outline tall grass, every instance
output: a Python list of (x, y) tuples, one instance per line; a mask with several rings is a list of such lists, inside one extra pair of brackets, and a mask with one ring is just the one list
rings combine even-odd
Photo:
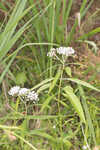
[[(14, 149), (18, 150), (21, 149), (28, 150), (32, 149), (37, 150), (37, 149), (41, 150), (45, 149), (46, 150), (52, 149), (53, 150), (78, 149), (82, 149), (83, 146), (87, 144), (87, 149), (89, 149), (100, 142), (96, 133), (98, 125), (98, 104), (97, 99), (94, 94), (93, 96), (91, 90), (95, 94), (100, 92), (100, 89), (96, 85), (92, 85), (84, 81), (80, 80), (73, 76), (72, 69), (70, 65), (69, 59), (65, 62), (57, 60), (47, 57), (47, 53), (52, 47), (56, 48), (62, 46), (71, 46), (72, 42), (77, 43), (80, 39), (82, 44), (82, 40), (85, 40), (99, 32), (100, 31), (99, 27), (93, 30), (78, 37), (75, 37), (76, 28), (78, 27), (78, 20), (79, 19), (75, 18), (74, 23), (70, 31), (67, 34), (66, 31), (67, 25), (70, 18), (71, 12), (74, 4), (74, 0), (67, 1), (67, 5), (65, 0), (47, 0), (37, 1), (37, 2), (30, 0), (19, 0), (13, 5), (15, 5), (6, 25), (2, 25), (0, 37), (0, 66), (2, 69), (0, 76), (0, 83), (3, 88), (0, 98), (0, 105), (1, 103), (0, 112), (0, 125), (1, 139), (0, 146), (2, 150), (7, 149), (13, 150)], [(17, 83), (22, 87), (30, 88), (38, 92), (39, 98), (39, 102), (34, 104), (30, 102), (26, 103), (18, 97), (13, 98), (8, 96), (8, 87), (11, 87)], [(94, 1), (92, 0), (88, 3), (87, 0), (83, 0), (79, 12), (81, 21), (86, 14)], [(0, 8), (5, 9), (2, 2), (0, 2)], [(20, 81), (20, 79), (25, 77), (22, 82), (17, 82), (16, 79)], [(91, 94), (91, 99), (89, 99), (89, 94)], [(95, 112), (93, 112), (93, 108), (95, 108)], [(96, 99), (94, 102), (92, 99)], [(73, 62), (70, 64), (74, 64)], [(99, 128), (98, 131), (100, 132)]]

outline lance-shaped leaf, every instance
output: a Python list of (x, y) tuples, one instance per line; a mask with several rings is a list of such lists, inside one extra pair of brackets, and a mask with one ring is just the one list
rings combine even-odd
[(85, 118), (83, 110), (79, 99), (74, 93), (72, 87), (68, 86), (67, 85), (64, 89), (64, 90), (66, 94), (63, 95), (68, 98), (68, 99), (71, 103), (75, 109), (79, 116), (81, 120), (81, 121), (85, 123)]
[(60, 77), (62, 72), (61, 68), (60, 67), (55, 77), (54, 76), (54, 80), (53, 80), (49, 89), (49, 94), (50, 94), (52, 90), (53, 90), (56, 85), (56, 84)]
[(84, 81), (74, 78), (67, 78), (67, 80), (74, 82), (78, 84), (86, 87), (96, 91), (99, 92), (100, 92), (100, 89), (98, 89), (90, 84)]

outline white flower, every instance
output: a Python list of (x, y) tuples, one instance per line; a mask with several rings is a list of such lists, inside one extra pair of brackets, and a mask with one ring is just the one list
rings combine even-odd
[(33, 101), (33, 103), (34, 103), (39, 100), (38, 95), (35, 91), (31, 91), (30, 89), (24, 88), (20, 88), (19, 86), (16, 86), (12, 87), (8, 93), (9, 95), (14, 96), (14, 95), (19, 96), (24, 100), (29, 101)]
[(47, 53), (47, 56), (51, 57), (55, 56), (56, 50), (55, 48), (51, 48), (50, 50), (51, 51)]
[(26, 95), (29, 91), (29, 89), (25, 88), (21, 88), (19, 91), (18, 96), (21, 96)]
[(74, 49), (71, 47), (60, 47), (56, 49), (58, 54), (63, 54), (61, 55), (69, 56), (75, 53)]
[(75, 53), (75, 50), (71, 47), (67, 47), (67, 52), (70, 56), (71, 55)]
[(30, 91), (26, 96), (26, 100), (29, 101), (29, 100), (34, 102), (39, 100), (38, 95), (35, 91)]
[(65, 55), (66, 53), (66, 47), (60, 47), (56, 49), (58, 54), (62, 54)]
[(8, 92), (8, 94), (12, 96), (17, 95), (20, 89), (20, 87), (19, 86), (15, 86), (11, 88)]

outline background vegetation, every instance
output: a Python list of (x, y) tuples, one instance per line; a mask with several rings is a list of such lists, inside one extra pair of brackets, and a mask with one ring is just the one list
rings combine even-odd
[[(1, 0), (0, 3), (0, 140), (0, 149), (5, 150), (32, 150), (30, 149), (39, 150), (76, 150), (80, 149), (95, 150), (95, 149), (99, 150), (100, 140), (100, 86), (100, 50), (99, 52), (100, 44), (100, 4), (99, 0), (36, 0), (15, 0), (17, 1), (9, 0)], [(30, 102), (27, 103), (19, 98), (21, 97), (12, 97), (7, 94), (10, 88), (17, 85), (21, 87), (34, 89), (39, 94), (39, 102), (34, 104)], [(50, 50), (50, 48), (57, 48), (62, 46), (67, 47), (73, 47), (75, 54), (73, 57), (69, 57), (64, 64), (52, 58), (47, 57), (47, 54)]]

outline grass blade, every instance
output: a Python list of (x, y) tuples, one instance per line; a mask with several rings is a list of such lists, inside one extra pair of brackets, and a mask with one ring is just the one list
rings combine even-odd
[(14, 132), (11, 133), (21, 140), (27, 144), (34, 150), (39, 150), (35, 148), (32, 144), (25, 140), (25, 139)]
[[(68, 46), (73, 39), (73, 37), (77, 26), (78, 24), (78, 21), (77, 18), (76, 19), (75, 22), (66, 40), (66, 44)], [(84, 16), (92, 4), (93, 2), (93, 0), (91, 0), (87, 7), (86, 7), (86, 3), (85, 0), (83, 2), (80, 9), (80, 13), (81, 13), (81, 20)], [(84, 8), (85, 8), (85, 11)], [(86, 7), (86, 8), (85, 7)], [(84, 10), (84, 11), (83, 11)]]
[(83, 88), (79, 85), (78, 87), (79, 87), (80, 96), (82, 97), (82, 102), (85, 113), (87, 124), (88, 122), (89, 129), (94, 141), (94, 142), (96, 146), (96, 141), (94, 129), (93, 125), (89, 112), (88, 107), (86, 101), (86, 99)]
[(85, 34), (78, 38), (80, 40), (84, 40), (100, 32), (100, 27), (97, 28), (91, 31), (86, 34)]
[[(0, 39), (0, 60), (4, 59), (3, 58), (9, 50), (13, 45), (13, 43), (11, 43), (11, 40), (14, 33), (17, 25), (18, 23), (18, 22), (17, 18), (22, 15), (25, 5), (27, 1), (28, 0), (21, 0), (23, 1), (18, 0), (16, 6), (13, 11), (11, 16), (7, 24), (3, 33), (1, 34)], [(8, 29), (11, 25), (12, 27), (10, 31), (8, 31)], [(13, 22), (15, 22), (14, 26), (12, 26)]]
[(45, 101), (42, 106), (40, 112), (43, 112), (46, 107), (47, 107), (50, 102), (54, 97), (54, 94), (53, 96), (49, 96)]
[(88, 83), (84, 81), (78, 79), (72, 78), (67, 78), (67, 80), (74, 82), (80, 85), (82, 85), (89, 88), (98, 92), (100, 92), (100, 90)]
[(42, 120), (55, 119), (60, 118), (58, 117), (63, 118), (67, 116), (65, 115), (66, 116), (62, 115), (58, 116), (59, 115), (39, 115), (41, 116), (37, 115), (30, 115), (26, 116), (21, 114), (22, 115), (17, 114), (19, 115), (15, 114), (17, 115), (13, 114), (12, 115), (11, 117), (11, 113), (9, 117), (9, 115), (4, 117), (1, 117), (0, 120), (2, 120), (6, 119), (10, 120), (23, 119), (24, 118), (29, 120), (32, 119), (37, 120), (38, 119)]
[(16, 56), (17, 52), (15, 55), (13, 55), (12, 59), (11, 59), (5, 69), (2, 73), (0, 77), (0, 85), (6, 73), (8, 72), (9, 68), (11, 65)]
[(83, 2), (81, 6), (80, 12), (81, 14), (84, 10), (87, 3), (87, 0), (83, 0)]

